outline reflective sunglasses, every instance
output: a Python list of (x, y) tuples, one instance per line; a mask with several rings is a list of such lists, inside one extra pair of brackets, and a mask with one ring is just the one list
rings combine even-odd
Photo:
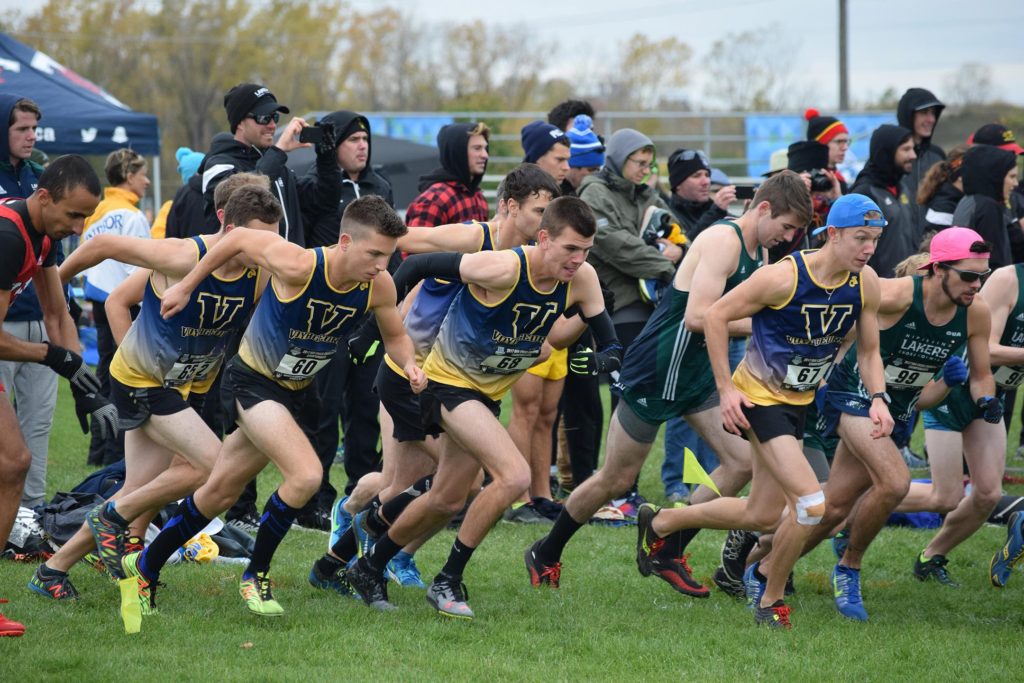
[(272, 121), (275, 123), (279, 122), (280, 117), (280, 113), (276, 111), (272, 112), (273, 113), (259, 115), (250, 113), (246, 116), (252, 119), (259, 125), (267, 125)]
[(675, 158), (684, 161), (690, 161), (696, 158), (701, 159), (705, 166), (710, 166), (710, 160), (704, 152), (699, 150), (685, 150)]
[(959, 269), (948, 264), (942, 263), (938, 263), (939, 267), (956, 272), (964, 283), (973, 283), (986, 278), (990, 275), (992, 271), (991, 268), (981, 272)]

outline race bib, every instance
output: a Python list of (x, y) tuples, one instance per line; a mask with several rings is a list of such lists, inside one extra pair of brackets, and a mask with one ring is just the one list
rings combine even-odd
[(172, 388), (182, 386), (190, 382), (205, 378), (217, 365), (222, 356), (216, 355), (182, 354), (175, 362), (165, 375), (163, 381), (164, 388)]
[(785, 378), (781, 386), (782, 389), (798, 392), (816, 390), (820, 382), (826, 375), (833, 362), (830, 358), (799, 358), (787, 365)]
[(885, 368), (886, 385), (890, 387), (901, 388), (918, 388), (923, 387), (931, 380), (934, 375), (928, 371), (914, 370), (890, 365)]
[(487, 374), (513, 374), (524, 371), (530, 367), (535, 359), (539, 355), (539, 351), (528, 356), (524, 355), (505, 355), (499, 354), (488, 356), (481, 361), (480, 367), (481, 371)]
[(1012, 389), (1020, 386), (1024, 380), (1024, 366), (1002, 366), (993, 371), (993, 376), (997, 385), (1003, 388)]
[(278, 379), (297, 381), (308, 379), (327, 366), (334, 354), (334, 350), (321, 352), (302, 349), (293, 348), (281, 358), (278, 366), (274, 371), (274, 377)]

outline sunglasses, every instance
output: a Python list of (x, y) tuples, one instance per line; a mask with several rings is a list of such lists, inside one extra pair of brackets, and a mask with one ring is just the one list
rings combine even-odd
[(697, 150), (685, 150), (675, 158), (684, 161), (690, 161), (696, 158), (701, 159), (705, 166), (710, 166), (710, 162), (708, 157), (703, 151)]
[(250, 113), (246, 116), (252, 119), (259, 125), (267, 125), (272, 121), (275, 123), (279, 122), (280, 117), (280, 113), (276, 111), (272, 112), (273, 113), (259, 115)]
[(938, 263), (939, 267), (956, 272), (964, 283), (973, 283), (986, 278), (990, 275), (992, 271), (991, 268), (981, 272), (959, 269), (948, 264)]

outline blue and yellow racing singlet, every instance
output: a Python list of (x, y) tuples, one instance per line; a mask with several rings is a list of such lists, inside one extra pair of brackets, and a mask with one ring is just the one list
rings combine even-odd
[[(223, 279), (214, 274), (207, 276), (195, 290), (185, 308), (167, 321), (160, 314), (160, 296), (155, 292), (152, 275), (145, 288), (141, 311), (114, 355), (110, 368), (111, 375), (125, 386), (175, 388), (186, 397), (190, 391), (203, 392), (209, 387), (223, 363), (225, 348), (234, 334), (242, 330), (254, 305), (259, 278), (258, 269), (247, 269), (234, 279)], [(207, 251), (206, 243), (201, 236), (191, 238), (197, 249), (197, 262)]]
[(372, 291), (372, 283), (358, 283), (346, 291), (335, 290), (330, 284), (327, 269), (327, 254), (324, 247), (314, 248), (315, 264), (302, 291), (289, 299), (280, 298), (272, 280), (257, 308), (240, 344), (239, 357), (250, 368), (288, 389), (299, 390), (310, 384), (314, 375), (325, 367), (337, 351), (340, 339), (350, 332), (367, 312)]
[(794, 267), (794, 284), (790, 297), (783, 305), (763, 309), (752, 316), (752, 335), (744, 358), (733, 375), (733, 381), (737, 388), (757, 405), (789, 404), (805, 405), (813, 401), (816, 388), (829, 369), (843, 340), (858, 319), (862, 305), (862, 289), (859, 275), (851, 273), (836, 286), (827, 288), (816, 281), (807, 267), (805, 257), (813, 252), (803, 251), (785, 257)]
[(527, 256), (523, 246), (512, 250), (519, 259), (519, 274), (517, 282), (501, 300), (493, 303), (482, 302), (468, 285), (459, 289), (423, 367), (430, 380), (476, 390), (498, 401), (520, 375), (534, 363), (553, 324), (566, 308), (570, 284), (560, 282), (548, 292), (538, 290), (531, 281)]

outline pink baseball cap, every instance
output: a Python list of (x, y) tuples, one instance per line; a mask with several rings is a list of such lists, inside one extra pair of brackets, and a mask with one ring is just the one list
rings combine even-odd
[(970, 248), (974, 243), (985, 241), (974, 229), (963, 227), (951, 227), (940, 231), (931, 239), (928, 262), (918, 269), (927, 269), (935, 263), (950, 262), (973, 258), (989, 258), (990, 253), (971, 252)]

